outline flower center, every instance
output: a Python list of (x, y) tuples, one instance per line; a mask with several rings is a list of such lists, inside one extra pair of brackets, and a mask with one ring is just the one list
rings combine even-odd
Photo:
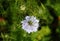
[(32, 22), (30, 21), (27, 23), (30, 25), (32, 25)]

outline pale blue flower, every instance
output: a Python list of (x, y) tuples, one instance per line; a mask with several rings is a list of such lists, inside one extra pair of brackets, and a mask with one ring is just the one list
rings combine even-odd
[(34, 32), (36, 32), (38, 30), (39, 24), (39, 20), (35, 18), (37, 17), (32, 16), (27, 16), (24, 18), (26, 19), (21, 22), (22, 24), (22, 29), (23, 29), (27, 32), (29, 33)]

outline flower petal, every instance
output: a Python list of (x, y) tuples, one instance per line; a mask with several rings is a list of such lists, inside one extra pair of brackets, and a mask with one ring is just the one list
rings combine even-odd
[(28, 22), (30, 20), (30, 16), (26, 16), (25, 18)]

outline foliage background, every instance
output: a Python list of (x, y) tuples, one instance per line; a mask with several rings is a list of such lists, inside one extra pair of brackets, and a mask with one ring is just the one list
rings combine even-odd
[[(60, 16), (60, 0), (0, 0), (0, 20), (1, 20), (1, 18), (3, 18), (3, 20), (2, 21), (0, 21), (0, 41), (54, 41), (54, 39), (51, 40), (51, 30), (49, 25), (52, 24), (53, 20), (54, 20), (54, 17), (52, 16), (51, 15), (47, 6), (49, 6), (51, 7), (55, 10), (54, 12), (56, 11), (56, 15), (58, 17)], [(21, 26), (22, 24), (21, 23), (22, 20), (24, 20), (25, 16), (28, 16), (29, 15), (29, 16), (36, 16), (38, 20), (39, 18), (40, 21), (39, 24), (40, 24), (40, 26), (37, 32), (34, 32), (29, 34), (22, 29), (22, 26)], [(57, 21), (55, 21), (58, 22), (58, 25), (56, 29), (56, 32), (57, 32), (60, 39), (60, 20)], [(21, 10), (21, 5), (23, 9), (25, 7), (25, 9), (24, 10)], [(58, 41), (58, 40), (56, 39)], [(53, 11), (53, 10), (52, 10)], [(57, 38), (57, 37), (56, 37)]]

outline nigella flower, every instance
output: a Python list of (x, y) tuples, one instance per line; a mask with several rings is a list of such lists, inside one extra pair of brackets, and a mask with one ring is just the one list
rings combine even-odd
[(39, 20), (35, 18), (37, 17), (32, 16), (27, 16), (24, 18), (26, 19), (21, 22), (22, 24), (22, 29), (23, 29), (27, 32), (29, 33), (34, 32), (36, 32), (38, 30), (39, 24)]

